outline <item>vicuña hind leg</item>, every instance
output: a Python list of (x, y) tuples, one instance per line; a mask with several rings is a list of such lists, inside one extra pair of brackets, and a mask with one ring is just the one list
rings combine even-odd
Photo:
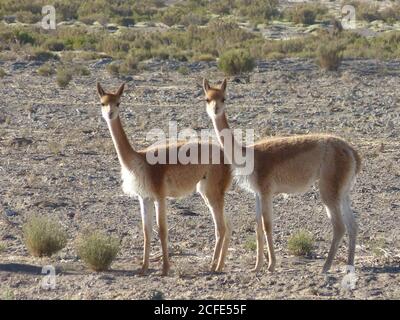
[(261, 205), (262, 217), (263, 227), (266, 239), (268, 251), (268, 271), (273, 272), (276, 264), (276, 260), (273, 243), (273, 239), (272, 224), (273, 226), (272, 217), (273, 212), (272, 207), (272, 196), (268, 194), (262, 194), (261, 197)]
[(167, 276), (170, 268), (168, 248), (168, 229), (166, 217), (166, 208), (165, 199), (161, 199), (155, 202), (157, 223), (159, 230), (159, 234), (161, 242), (163, 261), (162, 275)]
[(152, 235), (152, 226), (154, 210), (154, 206), (153, 202), (149, 199), (144, 199), (140, 197), (139, 198), (140, 207), (141, 211), (142, 223), (144, 238), (144, 242), (143, 261), (142, 265), (141, 274), (145, 274), (148, 270), (149, 265), (150, 247)]
[(256, 195), (256, 235), (257, 251), (256, 264), (253, 270), (255, 272), (256, 272), (260, 271), (263, 265), (264, 261), (264, 236), (263, 232), (262, 213), (262, 206), (261, 199), (259, 195)]
[(346, 196), (342, 204), (343, 204), (343, 219), (346, 226), (347, 231), (349, 235), (348, 261), (347, 264), (350, 266), (354, 266), (355, 248), (356, 244), (357, 230), (357, 224), (355, 219), (354, 214), (350, 206), (350, 200), (348, 196)]

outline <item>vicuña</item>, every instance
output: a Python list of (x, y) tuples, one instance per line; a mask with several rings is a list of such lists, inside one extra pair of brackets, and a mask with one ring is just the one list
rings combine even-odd
[[(229, 221), (224, 215), (224, 194), (230, 186), (232, 178), (230, 165), (224, 164), (223, 158), (224, 154), (217, 144), (221, 159), (219, 164), (212, 163), (211, 159), (205, 165), (198, 161), (199, 164), (184, 164), (178, 163), (168, 164), (149, 164), (146, 159), (146, 151), (155, 152), (148, 149), (137, 151), (131, 146), (123, 128), (119, 115), (121, 97), (124, 90), (124, 84), (114, 93), (107, 93), (98, 82), (97, 89), (102, 107), (102, 115), (107, 123), (118, 157), (121, 166), (122, 184), (123, 190), (126, 194), (138, 197), (140, 204), (144, 237), (144, 252), (141, 273), (148, 272), (151, 237), (152, 233), (152, 221), (155, 208), (157, 222), (161, 244), (163, 261), (162, 274), (167, 276), (170, 266), (168, 248), (168, 231), (166, 215), (166, 197), (178, 198), (191, 193), (197, 189), (209, 208), (213, 217), (215, 225), (216, 242), (211, 267), (211, 271), (222, 271), (230, 239), (231, 229)], [(176, 149), (175, 155), (186, 144), (181, 142), (157, 147), (159, 152), (163, 152), (169, 156), (169, 149)], [(197, 155), (201, 160), (201, 151), (215, 147), (211, 144), (199, 143), (197, 150), (201, 150)], [(211, 157), (212, 151), (206, 153)]]
[[(323, 272), (327, 272), (331, 266), (341, 240), (347, 228), (349, 236), (348, 265), (353, 266), (354, 262), (357, 228), (355, 218), (350, 206), (349, 193), (360, 170), (361, 160), (356, 150), (345, 141), (335, 136), (322, 134), (312, 134), (286, 137), (267, 138), (247, 147), (254, 149), (254, 170), (252, 174), (240, 177), (239, 182), (256, 195), (257, 247), (257, 259), (254, 271), (260, 270), (263, 264), (264, 232), (268, 250), (268, 270), (272, 272), (275, 268), (276, 260), (273, 243), (272, 199), (274, 195), (282, 193), (296, 193), (305, 191), (318, 179), (320, 194), (333, 227), (333, 238), (328, 256), (323, 268)], [(226, 78), (220, 86), (212, 87), (205, 78), (203, 84), (206, 100), (206, 108), (222, 148), (229, 142), (230, 145), (235, 144), (234, 151), (244, 147), (236, 141), (230, 128), (225, 114)], [(233, 159), (233, 155), (228, 153), (227, 158)], [(234, 161), (233, 166), (236, 170)]]

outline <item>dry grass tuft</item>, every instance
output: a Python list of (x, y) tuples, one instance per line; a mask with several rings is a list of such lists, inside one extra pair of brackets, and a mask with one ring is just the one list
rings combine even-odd
[(59, 223), (48, 217), (35, 215), (30, 217), (23, 227), (23, 233), (26, 247), (31, 254), (38, 257), (47, 256), (49, 257), (65, 247), (67, 243), (67, 234), (66, 232)]

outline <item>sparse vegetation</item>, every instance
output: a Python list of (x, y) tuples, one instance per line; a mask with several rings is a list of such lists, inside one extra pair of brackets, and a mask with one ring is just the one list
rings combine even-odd
[(258, 248), (257, 247), (256, 241), (254, 237), (248, 237), (246, 240), (244, 247), (248, 250), (254, 251)]
[(111, 264), (116, 257), (119, 251), (119, 240), (99, 231), (94, 231), (83, 235), (78, 241), (77, 248), (78, 255), (89, 267), (91, 269), (95, 271), (103, 271), (108, 270)]
[(305, 4), (299, 4), (287, 9), (284, 13), (285, 18), (295, 23), (296, 24), (311, 25), (315, 23), (317, 19), (321, 19), (327, 12), (327, 8), (323, 5), (311, 3), (307, 3)]
[(334, 42), (329, 42), (331, 43), (324, 43), (319, 46), (317, 56), (317, 62), (320, 67), (326, 70), (330, 71), (334, 71), (338, 70), (339, 67), (343, 57), (342, 50), (340, 46)]
[(4, 252), (6, 249), (6, 245), (2, 243), (0, 243), (0, 253)]
[(72, 79), (72, 72), (68, 70), (62, 68), (57, 70), (57, 75), (56, 79), (57, 83), (60, 88), (66, 88)]
[(308, 232), (304, 230), (300, 230), (292, 234), (288, 241), (288, 249), (291, 255), (292, 254), (298, 256), (309, 256), (311, 253), (313, 248), (314, 242), (312, 235)]
[(39, 75), (44, 76), (50, 76), (54, 74), (55, 74), (55, 70), (53, 66), (51, 64), (47, 63), (39, 67), (37, 71)]
[(219, 69), (223, 71), (227, 75), (237, 75), (248, 72), (252, 71), (255, 65), (255, 61), (246, 50), (234, 49), (235, 50), (230, 50), (221, 55), (220, 60), (219, 58), (218, 65)]
[(4, 69), (0, 68), (0, 78), (4, 78), (7, 74)]
[(29, 218), (23, 226), (23, 231), (25, 244), (29, 252), (34, 256), (39, 257), (52, 255), (64, 248), (67, 242), (67, 234), (60, 224), (49, 217), (34, 215)]
[(14, 292), (9, 288), (6, 288), (2, 293), (0, 301), (1, 300), (14, 300), (15, 298)]

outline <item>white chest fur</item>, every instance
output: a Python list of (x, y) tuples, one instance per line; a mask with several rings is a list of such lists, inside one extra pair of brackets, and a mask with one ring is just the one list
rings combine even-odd
[(122, 166), (121, 172), (122, 184), (122, 188), (124, 193), (130, 196), (140, 196), (145, 198), (151, 195), (150, 187), (149, 183), (144, 166), (139, 164), (140, 165), (136, 165), (135, 170)]

